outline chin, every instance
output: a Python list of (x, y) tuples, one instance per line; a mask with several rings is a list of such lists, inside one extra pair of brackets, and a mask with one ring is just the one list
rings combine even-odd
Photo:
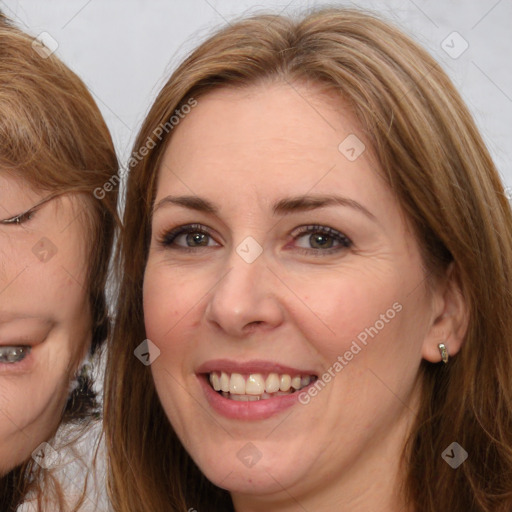
[[(206, 477), (215, 485), (232, 493), (255, 495), (262, 495), (282, 492), (284, 488), (292, 487), (295, 481), (301, 477), (297, 472), (297, 462), (281, 453), (278, 457), (267, 457), (264, 450), (258, 450), (255, 445), (257, 443), (237, 441), (233, 448), (219, 450), (215, 448), (208, 450), (202, 449), (198, 458), (193, 454), (197, 465)], [(286, 468), (282, 465), (286, 460)]]

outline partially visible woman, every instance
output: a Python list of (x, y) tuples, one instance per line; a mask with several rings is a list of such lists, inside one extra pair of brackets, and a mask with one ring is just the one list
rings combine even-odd
[(0, 16), (0, 511), (13, 511), (24, 502), (32, 511), (77, 511), (88, 504), (86, 482), (62, 481), (56, 476), (68, 454), (73, 453), (73, 440), (100, 414), (90, 374), (83, 363), (99, 352), (109, 330), (105, 290), (116, 219), (117, 190), (112, 190), (99, 201), (92, 193), (118, 172), (118, 163), (108, 130), (94, 101), (81, 80), (54, 55), (46, 56), (35, 47), (33, 39)]
[[(158, 96), (134, 144), (136, 153), (145, 157), (131, 160), (121, 248), (121, 287), (118, 316), (109, 355), (105, 417), (110, 454), (112, 502), (117, 512), (217, 511), (414, 512), (511, 512), (512, 496), (512, 214), (500, 179), (466, 106), (439, 65), (409, 38), (388, 23), (357, 10), (327, 9), (294, 20), (280, 16), (260, 16), (231, 24), (207, 40), (176, 70)], [(177, 111), (180, 122), (168, 128)]]

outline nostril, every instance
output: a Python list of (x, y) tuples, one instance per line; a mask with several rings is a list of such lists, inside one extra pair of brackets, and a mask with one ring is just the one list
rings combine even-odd
[(255, 321), (248, 323), (244, 328), (244, 330), (249, 331), (253, 330), (259, 326), (260, 324), (264, 324), (266, 322), (262, 321)]

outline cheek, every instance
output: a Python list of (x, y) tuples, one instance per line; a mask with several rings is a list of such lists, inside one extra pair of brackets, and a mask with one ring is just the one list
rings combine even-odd
[(2, 382), (2, 392), (0, 400), (0, 473), (8, 471), (29, 458), (34, 449), (41, 443), (51, 437), (60, 423), (62, 412), (67, 395), (67, 387), (60, 386), (54, 381), (61, 380), (60, 375), (54, 376), (50, 382), (35, 373), (24, 378), (22, 382), (16, 381), (6, 385)]
[(187, 431), (187, 423), (177, 405), (187, 398), (183, 393), (183, 384), (184, 376), (180, 369), (185, 367), (185, 361), (194, 351), (192, 336), (186, 334), (194, 315), (193, 307), (198, 305), (199, 295), (195, 279), (180, 280), (178, 271), (173, 271), (163, 266), (156, 265), (149, 261), (145, 272), (143, 287), (143, 306), (146, 337), (154, 343), (160, 351), (159, 355), (151, 365), (151, 371), (156, 390), (168, 418), (176, 430), (183, 433)]
[[(23, 430), (30, 434), (38, 431), (49, 432), (59, 424), (61, 416), (63, 404), (67, 397), (69, 379), (68, 366), (69, 358), (49, 347), (40, 346), (40, 352), (37, 356), (37, 363), (29, 374), (18, 376), (14, 378), (2, 377), (1, 381), (0, 409), (4, 416), (0, 422), (0, 439), (15, 435)], [(5, 416), (10, 421), (3, 421)]]
[[(9, 428), (22, 429), (44, 415), (48, 413), (48, 409), (49, 403), (53, 401), (62, 402), (62, 390), (57, 383), (66, 381), (64, 374), (53, 375), (50, 379), (47, 375), (43, 376), (39, 375), (39, 372), (35, 371), (30, 375), (23, 378), (23, 381), (18, 381), (5, 386), (5, 393), (7, 396), (3, 402), (2, 411), (10, 417), (15, 425), (5, 424)], [(59, 413), (55, 415), (50, 412), (50, 416), (55, 416), (57, 423), (60, 417)]]
[(87, 302), (87, 262), (76, 233), (72, 232), (66, 239), (63, 234), (51, 234), (45, 237), (35, 233), (29, 238), (14, 241), (10, 239), (0, 251), (0, 290), (4, 289), (10, 305), (28, 313), (31, 308), (37, 310), (41, 309), (62, 317), (74, 316), (78, 309), (81, 316), (87, 316), (86, 306)]
[(12, 283), (28, 268), (36, 262), (34, 255), (30, 250), (31, 246), (25, 242), (21, 244), (19, 243), (14, 244), (9, 238), (0, 237), (0, 290), (4, 290)]
[[(81, 248), (82, 243), (78, 232), (67, 232), (61, 233), (53, 233), (43, 234), (35, 232), (29, 234), (23, 233), (10, 236), (0, 236), (0, 289), (9, 287), (8, 293), (12, 293), (14, 288), (21, 288), (20, 279), (25, 281), (25, 291), (27, 300), (35, 293), (39, 299), (46, 297), (53, 300), (58, 289), (61, 302), (66, 302), (66, 296), (85, 295), (87, 267), (87, 258)], [(83, 288), (82, 292), (76, 292), (75, 288)], [(31, 274), (29, 282), (26, 278), (26, 274)], [(30, 293), (26, 292), (29, 285)]]
[(384, 331), (391, 331), (390, 326), (397, 325), (396, 320), (401, 309), (400, 300), (400, 280), (393, 274), (387, 274), (385, 279), (376, 272), (372, 275), (355, 271), (341, 273), (326, 270), (307, 279), (289, 278), (287, 281), (297, 296), (288, 298), (288, 311), (298, 327), (323, 356), (325, 364), (331, 363), (340, 355), (351, 348), (355, 340), (362, 348)]
[[(67, 397), (70, 378), (78, 361), (90, 341), (90, 318), (87, 292), (81, 281), (84, 270), (83, 258), (73, 249), (62, 249), (46, 262), (40, 262), (27, 246), (15, 251), (16, 257), (5, 260), (6, 252), (0, 255), (3, 266), (0, 276), (0, 290), (5, 287), (2, 297), (13, 311), (48, 319), (55, 324), (43, 343), (32, 349), (34, 364), (29, 373), (16, 376), (0, 376), (0, 413), (5, 411), (14, 423), (4, 422), (0, 414), (0, 437), (12, 431), (12, 426), (24, 428), (32, 424), (36, 427), (50, 429), (59, 423), (63, 404)], [(66, 242), (72, 245), (73, 241)]]
[(198, 313), (207, 298), (205, 296), (206, 291), (201, 280), (195, 279), (193, 275), (184, 276), (178, 269), (168, 268), (164, 265), (156, 264), (149, 262), (144, 275), (143, 294), (143, 305), (146, 334), (149, 339), (159, 346), (164, 357), (171, 345), (173, 353), (180, 350), (180, 345), (190, 346), (189, 342), (183, 339), (186, 331), (197, 324), (200, 319)]

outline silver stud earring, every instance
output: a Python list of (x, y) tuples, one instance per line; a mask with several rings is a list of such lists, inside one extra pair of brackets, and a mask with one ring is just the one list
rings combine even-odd
[(441, 356), (443, 363), (447, 364), (449, 357), (448, 351), (444, 343), (439, 343), (438, 346)]

